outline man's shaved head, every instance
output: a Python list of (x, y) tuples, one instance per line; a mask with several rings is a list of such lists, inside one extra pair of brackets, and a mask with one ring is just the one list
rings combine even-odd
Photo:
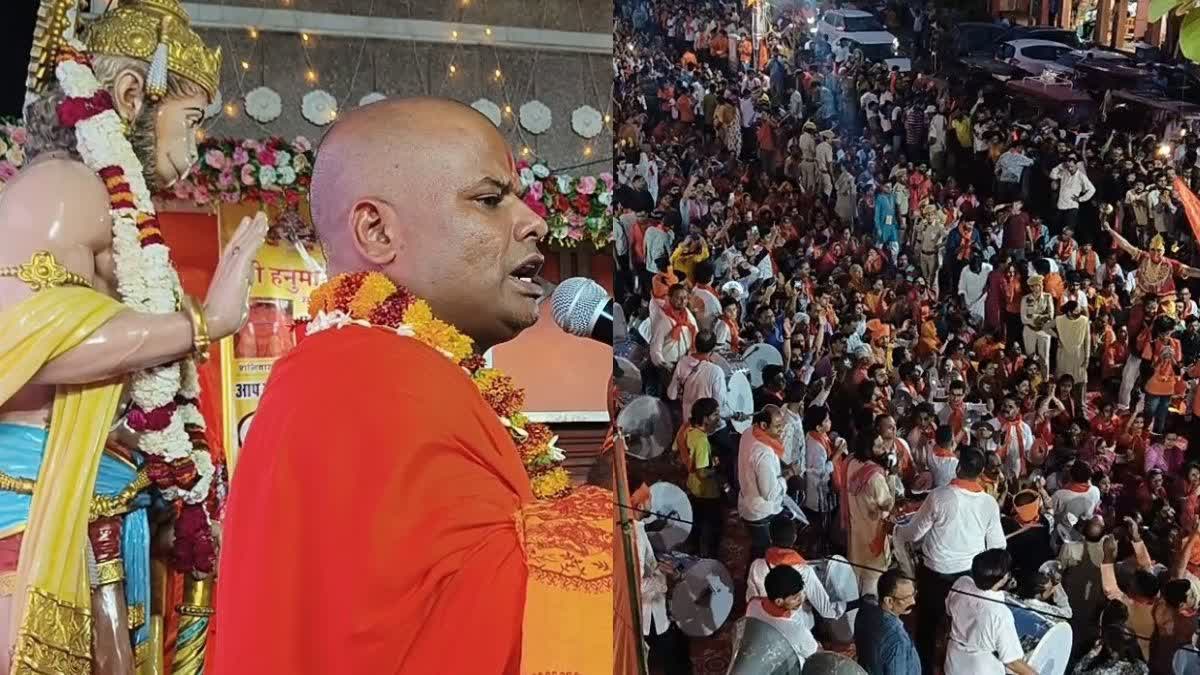
[(378, 269), (431, 304), (435, 313), (475, 339), (480, 350), (505, 341), (536, 321), (538, 286), (519, 280), (536, 275), (541, 261), (535, 244), (546, 234), (546, 224), (522, 202), (513, 157), (502, 135), (488, 119), (465, 104), (444, 98), (389, 99), (352, 110), (340, 118), (323, 138), (316, 156), (311, 191), (313, 222), (326, 247), (331, 274)]

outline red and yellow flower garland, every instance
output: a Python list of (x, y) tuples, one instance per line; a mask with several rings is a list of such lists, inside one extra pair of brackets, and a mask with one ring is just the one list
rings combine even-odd
[(427, 302), (416, 297), (379, 272), (358, 272), (338, 275), (314, 291), (308, 304), (315, 329), (325, 324), (364, 324), (392, 329), (401, 335), (412, 337), (444, 354), (467, 372), (485, 400), (510, 432), (529, 476), (533, 493), (540, 499), (558, 498), (570, 492), (570, 476), (562, 466), (562, 452), (554, 446), (557, 439), (546, 425), (531, 422), (520, 412), (525, 402), (525, 393), (510, 377), (495, 369), (487, 367), (482, 357), (475, 354), (472, 340), (451, 325), (436, 318)]

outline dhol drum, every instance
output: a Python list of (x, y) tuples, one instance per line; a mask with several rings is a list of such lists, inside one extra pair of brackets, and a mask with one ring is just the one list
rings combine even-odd
[(649, 362), (649, 353), (648, 349), (645, 345), (633, 340), (624, 340), (613, 344), (613, 356), (626, 360), (638, 369), (644, 368)]
[[(825, 588), (830, 599), (835, 602), (851, 602), (860, 598), (860, 590), (855, 570), (843, 556), (836, 555), (822, 561), (813, 563), (814, 570)], [(832, 639), (840, 643), (852, 643), (854, 639), (854, 624), (858, 610), (849, 610), (829, 626)]]
[(1069, 622), (1056, 622), (1042, 615), (1029, 610), (1010, 606), (1014, 619), (1015, 625), (1025, 656), (1025, 661), (1040, 675), (1064, 675), (1071, 652), (1073, 635)]
[(751, 425), (754, 412), (753, 393), (747, 373), (743, 371), (736, 371), (728, 379), (726, 397), (726, 401), (730, 410), (734, 413), (741, 413), (744, 417), (739, 420), (731, 420), (730, 425), (739, 433), (743, 433)]
[(915, 514), (909, 513), (895, 517), (896, 529), (893, 534), (892, 544), (893, 554), (902, 573), (909, 578), (915, 578), (918, 559), (918, 551), (915, 545), (904, 536), (901, 526), (910, 522)]
[(734, 601), (732, 575), (720, 562), (710, 559), (696, 559), (681, 568), (682, 575), (671, 591), (669, 602), (671, 614), (681, 632), (692, 637), (705, 637), (713, 634), (722, 627), (732, 612)]
[(750, 347), (742, 356), (742, 361), (749, 374), (750, 382), (754, 388), (761, 387), (763, 382), (763, 371), (766, 366), (770, 365), (783, 366), (783, 357), (778, 349), (768, 344), (758, 343)]
[(650, 486), (650, 505), (649, 510), (655, 514), (646, 518), (643, 522), (649, 539), (656, 553), (664, 553), (675, 549), (686, 541), (692, 529), (693, 511), (690, 500), (681, 488), (669, 482), (659, 481)]

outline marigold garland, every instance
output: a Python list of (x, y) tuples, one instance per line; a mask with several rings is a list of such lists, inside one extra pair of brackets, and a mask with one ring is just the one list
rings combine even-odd
[(520, 411), (525, 401), (525, 394), (510, 377), (496, 369), (487, 367), (484, 359), (474, 352), (472, 340), (451, 325), (436, 318), (429, 305), (378, 272), (358, 272), (338, 275), (316, 289), (310, 297), (309, 309), (313, 317), (306, 331), (307, 336), (330, 328), (348, 325), (364, 325), (389, 328), (401, 335), (412, 337), (444, 354), (465, 370), (484, 398), (510, 433), (528, 473), (533, 494), (540, 499), (559, 498), (571, 491), (571, 476), (561, 465), (565, 455), (556, 446), (557, 438), (546, 425), (531, 422)]

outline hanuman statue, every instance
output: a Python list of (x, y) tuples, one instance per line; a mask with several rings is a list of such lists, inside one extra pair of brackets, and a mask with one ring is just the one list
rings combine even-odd
[[(217, 553), (224, 478), (204, 441), (196, 363), (207, 355), (210, 343), (235, 333), (246, 318), (251, 262), (268, 229), (264, 215), (244, 220), (226, 249), (203, 302), (183, 293), (159, 227), (150, 193), (183, 178), (197, 160), (196, 132), (218, 89), (221, 53), (204, 45), (178, 0), (125, 0), (87, 27), (83, 41), (74, 39), (72, 0), (44, 0), (31, 72), (36, 95), (26, 105), (29, 162), (0, 195), (0, 403), (0, 640), (0, 667), (8, 673), (155, 673), (163, 667), (162, 600), (151, 592), (151, 541), (166, 541), (175, 570), (185, 573), (185, 607), (204, 617)], [(203, 670), (203, 648), (177, 649), (174, 671), (187, 674)]]

